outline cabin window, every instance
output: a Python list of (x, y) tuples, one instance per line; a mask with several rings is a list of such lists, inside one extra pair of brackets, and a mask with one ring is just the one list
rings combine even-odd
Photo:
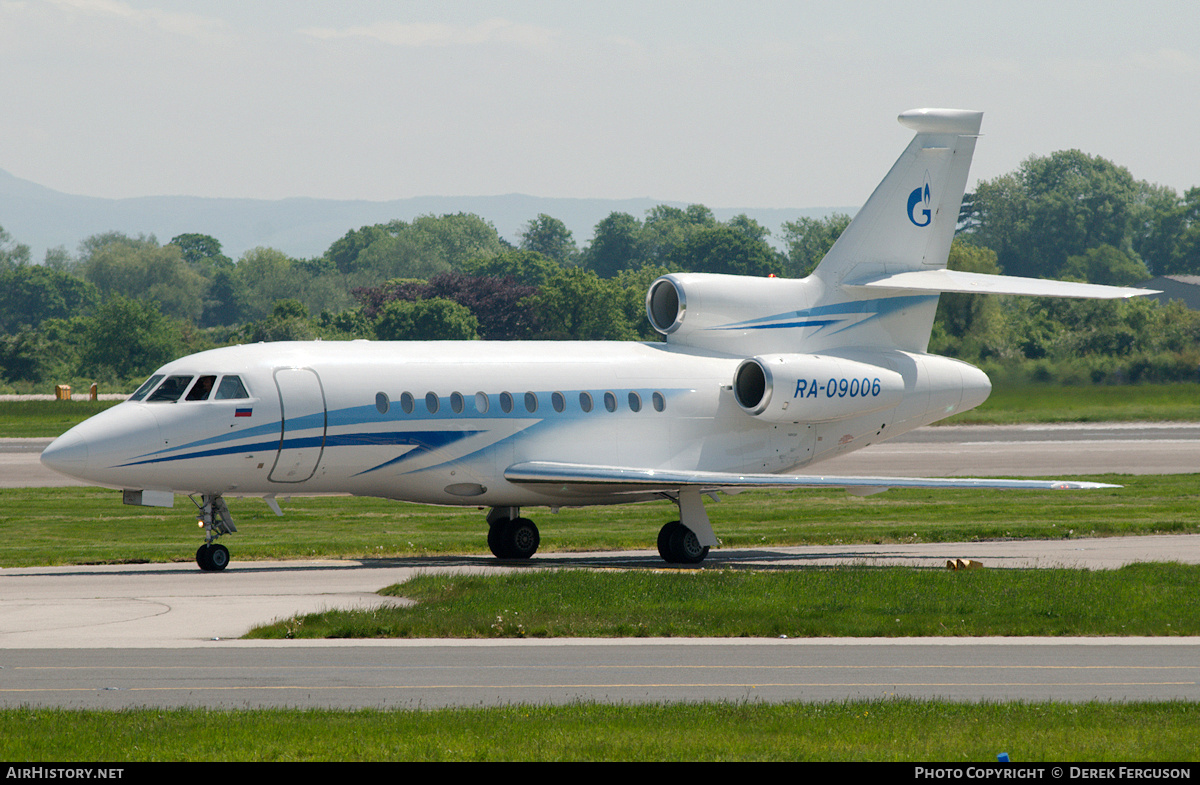
[(563, 412), (565, 408), (565, 399), (562, 393), (557, 391), (552, 393), (551, 400), (554, 410), (559, 413)]
[(163, 379), (163, 375), (153, 375), (136, 390), (134, 394), (130, 396), (129, 400), (134, 401), (141, 401), (149, 391)]
[(221, 380), (214, 399), (219, 400), (244, 399), (250, 397), (240, 378), (235, 375), (226, 375)]
[(383, 392), (378, 392), (375, 397), (375, 404), (376, 408), (380, 414), (385, 414), (389, 411), (390, 405), (389, 397)]
[(510, 392), (501, 392), (499, 396), (500, 404), (501, 408), (504, 413), (511, 413), (514, 407), (514, 401)]
[(665, 398), (661, 392), (655, 391), (652, 396), (652, 404), (654, 409), (658, 412), (663, 412), (665, 409)]
[(605, 407), (608, 412), (616, 412), (617, 404), (616, 396), (611, 391), (604, 394), (604, 403)]
[(581, 409), (586, 413), (591, 411), (593, 407), (593, 400), (591, 394), (585, 391), (579, 394), (579, 400)]
[(185, 399), (187, 401), (202, 401), (207, 400), (213, 388), (216, 379), (215, 375), (199, 377), (188, 393)]
[(164, 382), (147, 398), (147, 402), (175, 402), (180, 398), (194, 377), (190, 375), (179, 375), (177, 376), (168, 376)]
[(400, 400), (401, 409), (406, 414), (412, 414), (414, 410), (415, 404), (414, 396), (408, 391), (402, 393)]
[(536, 394), (532, 392), (526, 392), (524, 396), (524, 406), (528, 413), (535, 413), (538, 407), (538, 402)]
[(437, 394), (430, 392), (426, 394), (425, 399), (427, 410), (430, 414), (436, 414), (439, 409), (439, 400)]
[(637, 392), (629, 391), (628, 398), (629, 408), (634, 412), (639, 412), (642, 406), (641, 399)]
[(456, 414), (462, 414), (464, 407), (464, 399), (461, 393), (453, 391), (450, 397), (451, 409)]
[(485, 414), (489, 411), (489, 398), (487, 394), (481, 391), (475, 394), (475, 406), (478, 413)]

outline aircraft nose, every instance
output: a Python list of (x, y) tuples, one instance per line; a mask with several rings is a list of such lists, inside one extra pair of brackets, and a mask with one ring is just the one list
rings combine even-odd
[(55, 439), (42, 453), (40, 459), (43, 465), (55, 471), (70, 476), (77, 476), (78, 472), (86, 466), (89, 452), (87, 439), (74, 429)]

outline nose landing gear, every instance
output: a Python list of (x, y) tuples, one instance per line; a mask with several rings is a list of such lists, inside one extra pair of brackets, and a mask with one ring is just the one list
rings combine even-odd
[(196, 562), (202, 571), (221, 571), (229, 564), (230, 556), (228, 549), (214, 541), (221, 535), (236, 532), (228, 507), (220, 495), (212, 495), (204, 494), (199, 502), (192, 498), (199, 511), (198, 522), (205, 530), (205, 543), (196, 551)]

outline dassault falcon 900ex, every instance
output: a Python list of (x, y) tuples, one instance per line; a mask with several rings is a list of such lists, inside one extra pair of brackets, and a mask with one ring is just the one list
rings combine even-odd
[(661, 527), (658, 550), (668, 563), (699, 563), (717, 542), (701, 496), (756, 487), (841, 487), (860, 495), (896, 488), (1095, 488), (1099, 484), (1037, 481), (826, 476), (791, 473), (980, 405), (991, 391), (988, 377), (974, 366), (926, 352), (940, 292), (1124, 299), (1146, 290), (949, 271), (945, 268), (983, 113), (922, 108), (898, 116), (916, 136), (814, 272), (803, 280), (673, 272), (654, 281), (646, 296), (647, 317), (666, 342), (284, 342), (227, 347), (187, 356), (158, 369), (129, 399), (71, 429), (43, 451), (42, 463), (64, 474), (124, 491), (125, 503), (171, 507), (176, 492), (191, 496), (206, 534), (196, 559), (203, 570), (223, 570), (230, 555), (215, 539), (235, 530), (224, 496), (262, 496), (278, 515), (277, 495), (346, 493), (432, 504), (487, 507), (488, 545), (499, 558), (524, 559), (536, 553), (540, 533), (521, 508), (601, 505), (669, 498), (678, 505), (678, 519)]

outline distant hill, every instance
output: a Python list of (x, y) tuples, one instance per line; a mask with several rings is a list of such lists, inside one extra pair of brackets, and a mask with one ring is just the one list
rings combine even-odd
[[(61, 246), (75, 254), (81, 240), (98, 233), (118, 231), (134, 236), (153, 234), (161, 244), (180, 234), (194, 232), (213, 236), (221, 242), (225, 253), (235, 259), (254, 246), (272, 247), (298, 258), (318, 256), (350, 229), (397, 219), (409, 220), (424, 214), (474, 213), (490, 221), (503, 237), (514, 243), (526, 223), (542, 212), (565, 222), (580, 248), (590, 241), (596, 223), (616, 210), (643, 219), (647, 210), (662, 203), (684, 208), (688, 204), (643, 198), (622, 200), (546, 198), (517, 194), (476, 197), (418, 197), (382, 202), (297, 198), (266, 200), (167, 196), (112, 199), (65, 194), (0, 171), (0, 224), (16, 241), (30, 246), (34, 262), (42, 262), (46, 249)], [(744, 213), (769, 229), (778, 243), (782, 223), (802, 217), (820, 218), (835, 212), (855, 213), (855, 207), (781, 209), (719, 208), (708, 205), (720, 221)]]

